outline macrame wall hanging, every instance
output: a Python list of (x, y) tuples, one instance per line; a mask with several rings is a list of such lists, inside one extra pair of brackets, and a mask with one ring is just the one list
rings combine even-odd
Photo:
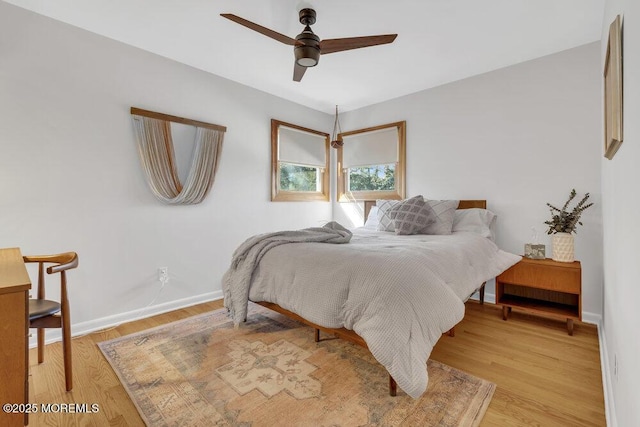
[[(196, 204), (202, 202), (212, 187), (219, 161), (226, 127), (140, 109), (132, 107), (131, 112), (141, 163), (148, 183), (154, 195), (163, 202), (170, 204)], [(171, 122), (196, 126), (195, 140), (190, 168), (184, 186), (180, 181), (177, 171), (173, 141), (171, 133)]]

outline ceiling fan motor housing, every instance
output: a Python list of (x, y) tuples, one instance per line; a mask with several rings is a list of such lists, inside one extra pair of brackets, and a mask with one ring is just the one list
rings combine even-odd
[(299, 19), (300, 23), (306, 26), (313, 25), (316, 21), (316, 13), (314, 9), (308, 8), (304, 8), (299, 11)]
[(308, 25), (303, 32), (295, 37), (298, 42), (294, 48), (295, 59), (297, 64), (304, 67), (313, 67), (319, 62), (320, 54), (320, 38), (312, 32), (312, 31)]

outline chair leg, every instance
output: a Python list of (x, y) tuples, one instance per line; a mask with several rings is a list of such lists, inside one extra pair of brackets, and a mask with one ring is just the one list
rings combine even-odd
[(65, 374), (65, 383), (67, 391), (71, 391), (72, 387), (72, 363), (71, 340), (70, 321), (68, 316), (62, 316), (62, 334), (63, 354)]
[(43, 363), (44, 359), (44, 350), (45, 344), (44, 346), (45, 336), (45, 329), (43, 328), (38, 328), (37, 331), (37, 340), (38, 360), (38, 364)]

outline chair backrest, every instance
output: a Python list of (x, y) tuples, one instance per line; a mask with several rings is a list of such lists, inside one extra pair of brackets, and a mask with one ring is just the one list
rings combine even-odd
[(61, 273), (61, 300), (67, 300), (66, 279), (66, 270), (72, 269), (78, 267), (78, 255), (74, 252), (66, 252), (66, 253), (47, 255), (23, 256), (24, 263), (39, 263), (38, 270), (38, 286), (37, 299), (45, 299), (44, 274), (44, 264), (56, 264), (49, 266), (46, 270), (48, 274)]

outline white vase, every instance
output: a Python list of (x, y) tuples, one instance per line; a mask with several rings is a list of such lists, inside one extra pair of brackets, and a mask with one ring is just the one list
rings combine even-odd
[(570, 233), (562, 233), (557, 233), (552, 235), (552, 258), (554, 261), (565, 262), (574, 262), (574, 236)]

